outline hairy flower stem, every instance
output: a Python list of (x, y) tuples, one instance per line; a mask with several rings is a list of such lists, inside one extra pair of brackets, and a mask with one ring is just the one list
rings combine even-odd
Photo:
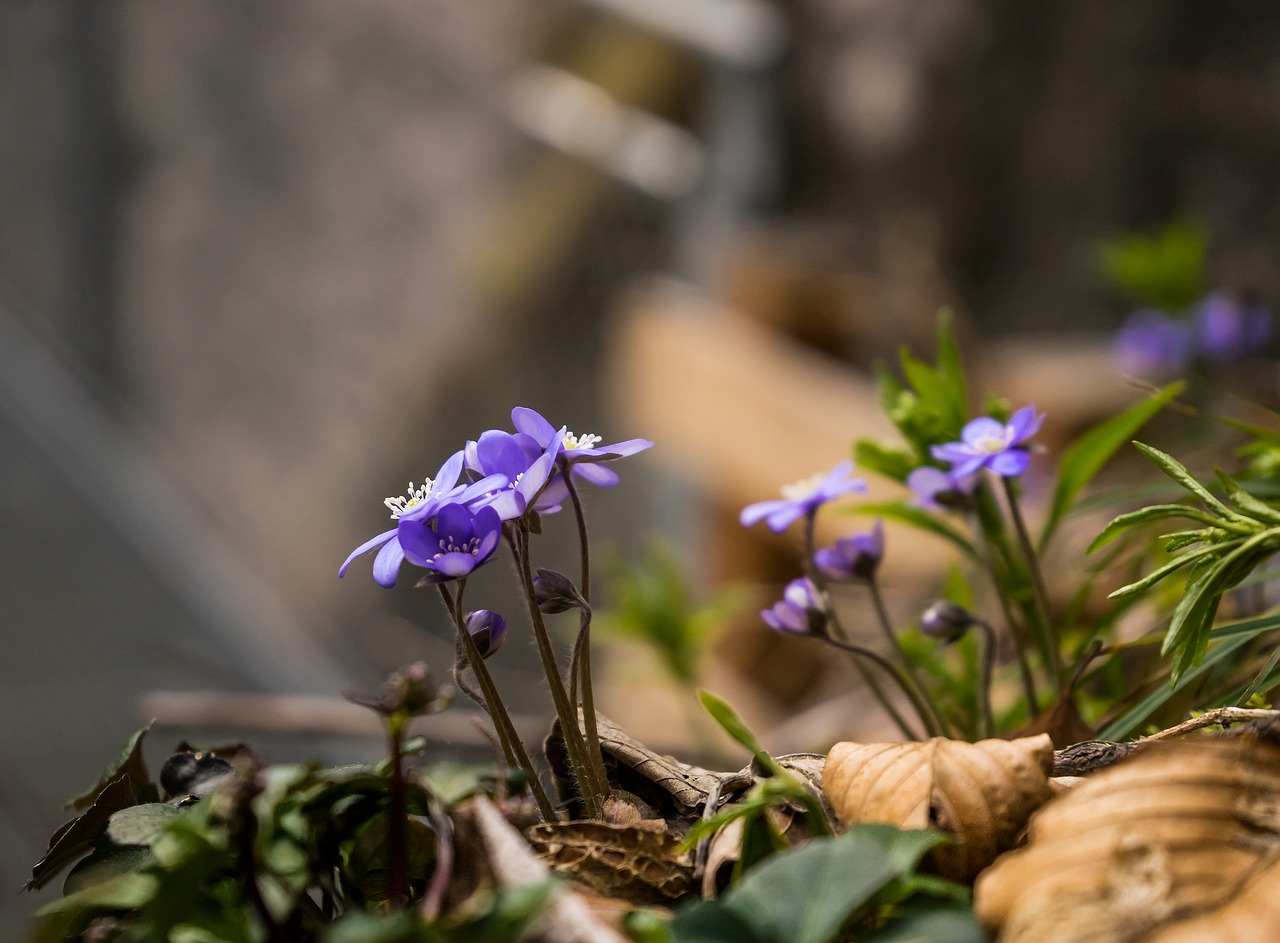
[(994, 725), (991, 704), (991, 686), (995, 654), (996, 642), (994, 630), (990, 624), (982, 620), (975, 619), (974, 623), (983, 634), (983, 650), (980, 663), (979, 704), (980, 717), (978, 733), (979, 738), (988, 738), (994, 736)]
[(401, 709), (384, 718), (390, 753), (390, 771), (387, 837), (388, 871), (388, 890), (390, 907), (397, 909), (403, 907), (408, 899), (407, 858), (407, 819), (403, 765), (403, 741), (409, 715)]
[(891, 622), (881, 594), (877, 580), (872, 576), (867, 583), (879, 624), (891, 647), (895, 651), (903, 666), (907, 678), (920, 695), (921, 704), (927, 708), (929, 715), (928, 719), (921, 717), (926, 727), (936, 731), (941, 736), (951, 736), (952, 732), (939, 711), (936, 704), (912, 663), (903, 649)]
[(562, 473), (574, 511), (578, 531), (580, 555), (580, 580), (578, 589), (588, 606), (581, 610), (579, 631), (570, 668), (571, 702), (578, 705), (577, 682), (581, 678), (581, 702), (587, 758), (598, 795), (606, 798), (611, 791), (600, 745), (593, 693), (590, 651), (591, 595), (590, 552), (588, 532), (580, 497), (572, 479), (572, 467), (564, 467)]
[[(871, 662), (888, 674), (911, 701), (913, 708), (924, 726), (928, 736), (936, 736), (940, 733), (931, 726), (929, 713), (908, 681), (897, 666), (877, 653), (864, 647), (844, 641), (829, 633), (820, 637), (826, 642), (855, 656), (855, 665), (859, 664), (858, 659), (864, 659)], [(881, 690), (882, 705), (909, 740), (919, 740), (924, 739), (908, 725)], [(842, 635), (843, 630), (835, 616), (831, 615), (831, 622)]]
[(1052, 623), (1047, 591), (1040, 565), (1022, 514), (1012, 479), (1002, 478), (1005, 497), (1018, 538), (1032, 581), (1036, 611), (1041, 625), (1041, 639), (1052, 681), (1060, 694), (1063, 690), (1063, 671), (1056, 634)]
[(1038, 715), (1039, 706), (1035, 682), (1027, 650), (1027, 641), (1015, 616), (996, 565), (996, 553), (998, 549), (1008, 569), (1008, 549), (1003, 539), (1000, 515), (991, 495), (984, 483), (977, 493), (978, 500), (974, 509), (974, 530), (984, 538), (974, 545), (980, 554), (983, 567), (991, 578), (996, 597), (1001, 608), (1013, 643), (1028, 709), (1031, 717)]
[(593, 819), (598, 817), (600, 804), (598, 792), (585, 755), (586, 749), (579, 726), (577, 712), (569, 697), (537, 600), (528, 550), (528, 522), (521, 521), (516, 528), (517, 564), (534, 632), (535, 640), (551, 692), (565, 746), (582, 799), (586, 817)]
[[(851, 661), (860, 676), (884, 711), (888, 714), (905, 738), (909, 740), (920, 740), (920, 736), (909, 726), (886, 693), (873, 672), (868, 668), (863, 659), (865, 650), (854, 650), (838, 640), (832, 640), (835, 645), (855, 655)], [(815, 514), (809, 513), (805, 520), (806, 568), (808, 577), (826, 594), (826, 584), (825, 577), (816, 567), (813, 562), (815, 546), (814, 533)], [(843, 628), (828, 605), (831, 620), (842, 636), (844, 633)]]
[(547, 822), (558, 822), (558, 817), (527, 752), (502, 701), (478, 647), (462, 621), (461, 605), (465, 584), (464, 580), (459, 582), (457, 598), (451, 596), (446, 584), (439, 584), (440, 592), (453, 619), (458, 639), (479, 685), (506, 762), (523, 770), (542, 818)]

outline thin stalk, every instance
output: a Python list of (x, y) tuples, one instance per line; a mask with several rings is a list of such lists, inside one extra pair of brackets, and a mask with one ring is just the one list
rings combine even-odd
[(568, 755), (583, 800), (585, 816), (592, 819), (597, 818), (599, 806), (593, 777), (585, 755), (586, 749), (578, 723), (577, 711), (570, 701), (542, 615), (537, 603), (528, 551), (528, 535), (527, 526), (522, 521), (517, 531), (520, 548), (517, 557), (518, 568), (534, 632), (535, 640), (550, 689)]
[(1031, 575), (1037, 614), (1042, 626), (1042, 642), (1053, 682), (1061, 694), (1063, 686), (1063, 672), (1056, 634), (1051, 619), (1048, 595), (1039, 562), (1023, 517), (1011, 478), (1003, 477), (1001, 479), (1008, 507), (1028, 569)]
[[(921, 738), (905, 720), (894, 705), (873, 673), (864, 663), (859, 652), (851, 652), (856, 656), (850, 660), (860, 676), (882, 708), (908, 740), (920, 740)], [(806, 571), (808, 577), (826, 594), (825, 578), (813, 563), (814, 547), (814, 526), (815, 514), (811, 512), (805, 519)], [(833, 611), (828, 607), (829, 616), (837, 631), (844, 636), (844, 631)], [(837, 647), (850, 651), (846, 643), (840, 644), (841, 640), (837, 640)]]
[(913, 664), (907, 656), (894, 630), (876, 580), (874, 576), (866, 581), (869, 589), (878, 622), (890, 645), (902, 663), (906, 676), (921, 696), (921, 702), (928, 708), (929, 718), (922, 718), (927, 727), (944, 736), (951, 736), (951, 730), (944, 720)]
[(974, 620), (983, 635), (983, 650), (980, 671), (980, 697), (979, 708), (980, 712), (979, 739), (992, 737), (994, 733), (994, 726), (990, 696), (996, 640), (994, 630), (990, 624), (981, 620)]
[[(995, 563), (995, 554), (997, 547), (997, 536), (986, 526), (981, 513), (975, 505), (974, 514), (974, 531), (982, 537), (981, 543), (975, 543), (975, 548), (979, 550), (983, 567), (990, 576), (995, 594), (1004, 616), (1015, 651), (1030, 716), (1035, 718), (1040, 711), (1034, 678), (1027, 651), (1027, 645), (1004, 591)], [(982, 492), (990, 501), (990, 496), (984, 488)]]
[(461, 604), (464, 583), (460, 583), (457, 599), (452, 598), (442, 583), (440, 589), (453, 618), (457, 634), (463, 646), (467, 660), (480, 687), (486, 703), (506, 761), (524, 770), (541, 816), (547, 822), (557, 822), (558, 817), (527, 752), (501, 699), (482, 655), (462, 621)]
[[(611, 791), (603, 760), (594, 705), (590, 652), (591, 590), (590, 553), (588, 531), (579, 494), (573, 481), (571, 466), (565, 466), (562, 473), (573, 508), (579, 537), (580, 569), (579, 591), (589, 607), (581, 611), (579, 632), (570, 669), (571, 687), (581, 678), (581, 702), (587, 760), (596, 784), (598, 795), (606, 798)], [(572, 703), (579, 704), (576, 690), (571, 697)]]
[(404, 906), (408, 899), (407, 860), (407, 819), (402, 747), (408, 716), (404, 711), (397, 711), (386, 718), (386, 727), (390, 750), (390, 771), (387, 843), (389, 878), (389, 904), (396, 909)]
[[(822, 636), (822, 640), (842, 650), (873, 663), (892, 677), (896, 684), (907, 695), (920, 719), (925, 725), (931, 736), (936, 734), (929, 728), (928, 712), (920, 701), (918, 696), (900, 670), (891, 662), (872, 650), (847, 642), (830, 635)], [(886, 704), (886, 710), (890, 711), (912, 741), (923, 739), (907, 727), (900, 717)]]

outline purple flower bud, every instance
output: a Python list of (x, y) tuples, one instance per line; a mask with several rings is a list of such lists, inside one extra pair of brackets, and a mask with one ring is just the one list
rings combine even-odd
[(856, 579), (871, 580), (880, 565), (884, 551), (883, 521), (877, 517), (871, 531), (858, 533), (838, 540), (833, 547), (821, 549), (814, 555), (814, 564), (830, 579), (841, 583)]
[(587, 608), (587, 604), (573, 583), (563, 574), (553, 570), (539, 568), (534, 578), (533, 585), (538, 607), (544, 613), (560, 613), (576, 608)]
[(825, 635), (827, 616), (821, 592), (809, 578), (802, 577), (791, 581), (784, 590), (783, 598), (770, 609), (761, 611), (762, 620), (773, 629), (784, 632), (806, 635)]
[(972, 504), (972, 495), (978, 482), (978, 475), (957, 476), (952, 473), (930, 466), (923, 466), (912, 471), (906, 480), (907, 485), (917, 496), (911, 503), (915, 506), (930, 509), (966, 509)]
[(506, 634), (506, 620), (499, 614), (487, 609), (481, 609), (467, 614), (464, 621), (465, 628), (475, 642), (482, 658), (486, 659), (501, 647)]
[(978, 621), (968, 610), (949, 600), (937, 600), (930, 605), (921, 616), (920, 623), (923, 632), (931, 637), (936, 638), (947, 644), (955, 642), (964, 636)]

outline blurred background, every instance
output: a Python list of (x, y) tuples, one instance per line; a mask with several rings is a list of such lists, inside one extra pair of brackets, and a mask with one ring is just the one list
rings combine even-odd
[[(390, 669), (424, 656), (443, 680), (453, 656), (448, 630), (427, 593), (376, 587), (362, 558), (340, 583), (336, 569), (352, 548), (387, 526), (382, 499), (429, 475), (462, 443), (527, 404), (573, 430), (658, 443), (622, 465), (619, 489), (587, 495), (594, 535), (609, 560), (646, 560), (654, 533), (671, 543), (696, 595), (732, 580), (785, 579), (796, 571), (796, 544), (738, 528), (738, 509), (847, 456), (853, 437), (879, 433), (870, 369), (905, 343), (927, 353), (941, 305), (957, 310), (979, 388), (1037, 404), (1063, 432), (1135, 397), (1112, 365), (1107, 340), (1130, 308), (1097, 275), (1098, 239), (1188, 218), (1207, 232), (1214, 283), (1274, 303), (1280, 276), (1280, 7), (1243, 3), (979, 2), (975, 0), (315, 0), (305, 3), (0, 0), (0, 758), (0, 884), (17, 890), (61, 818), (60, 803), (91, 783), (133, 729), (155, 716), (149, 754), (156, 765), (178, 740), (248, 739), (267, 758), (371, 759), (381, 752), (375, 723), (336, 698), (342, 688), (375, 686)], [(718, 626), (735, 600), (670, 604), (716, 642), (687, 675), (735, 702), (778, 750), (824, 749), (866, 706), (820, 653), (770, 637), (753, 615), (772, 590), (736, 594), (737, 626)], [(649, 647), (601, 641), (602, 707), (636, 737), (666, 750), (698, 743), (687, 688)], [(550, 710), (517, 621), (495, 668), (535, 739)], [(937, 590), (940, 548), (923, 545), (886, 561), (888, 595), (903, 612)], [(423, 729), (457, 755), (487, 755), (465, 714)], [(541, 563), (572, 570), (575, 550), (568, 521), (549, 521)], [(516, 614), (504, 563), (493, 566), (468, 596)], [(39, 899), (0, 894), (0, 932), (10, 936)]]

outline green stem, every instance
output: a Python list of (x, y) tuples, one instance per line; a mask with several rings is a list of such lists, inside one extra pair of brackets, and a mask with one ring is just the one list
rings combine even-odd
[(1052, 623), (1047, 591), (1038, 559), (1025, 523), (1011, 478), (1001, 477), (1007, 504), (1032, 582), (1036, 613), (1041, 626), (1040, 640), (1053, 683), (1061, 695), (1063, 691), (1063, 672), (1056, 634)]
[(974, 508), (975, 531), (983, 539), (974, 547), (980, 551), (984, 568), (990, 576), (996, 597), (1003, 613), (1014, 648), (1030, 716), (1034, 717), (1040, 714), (1035, 682), (1027, 649), (1027, 641), (1012, 609), (996, 566), (996, 552), (1000, 549), (1008, 569), (1008, 553), (1002, 539), (999, 513), (984, 481), (977, 494)]
[(577, 712), (570, 701), (542, 615), (537, 602), (528, 550), (528, 534), (527, 523), (520, 521), (517, 530), (519, 550), (516, 554), (519, 572), (534, 632), (536, 644), (552, 696), (566, 750), (583, 802), (585, 815), (591, 819), (598, 818), (599, 806), (593, 777), (585, 756), (586, 749), (578, 722)]
[[(860, 658), (870, 661), (887, 673), (907, 696), (921, 721), (931, 736), (936, 734), (929, 725), (928, 711), (921, 702), (918, 695), (898, 668), (891, 662), (872, 650), (851, 643), (845, 642), (831, 635), (821, 636), (823, 641)], [(908, 727), (902, 719), (888, 703), (886, 698), (882, 703), (910, 739), (917, 740), (923, 739)]]
[(921, 703), (927, 708), (929, 716), (921, 718), (928, 729), (941, 736), (951, 736), (951, 730), (944, 720), (922, 679), (903, 649), (891, 622), (876, 580), (873, 575), (867, 583), (879, 624), (891, 647), (896, 653), (910, 682), (916, 689), (920, 696)]
[(446, 586), (440, 583), (440, 591), (453, 618), (457, 635), (466, 655), (466, 659), (480, 687), (507, 763), (518, 767), (524, 771), (540, 813), (546, 823), (558, 821), (558, 817), (527, 752), (502, 701), (477, 645), (462, 621), (461, 602), (466, 581), (460, 581), (457, 599), (451, 597)]
[[(832, 643), (854, 655), (851, 662), (866, 685), (882, 708), (889, 716), (907, 740), (921, 740), (920, 735), (908, 724), (894, 705), (877, 678), (864, 662), (864, 654), (875, 654), (849, 644), (841, 639), (831, 639)], [(805, 519), (806, 574), (823, 593), (827, 595), (825, 578), (813, 563), (815, 548), (815, 522), (816, 512), (810, 512)], [(828, 618), (839, 634), (845, 636), (843, 628), (830, 605), (828, 605)]]
[[(590, 654), (591, 592), (590, 554), (588, 531), (581, 501), (572, 477), (572, 466), (566, 466), (561, 470), (574, 511), (578, 530), (580, 557), (580, 572), (579, 591), (588, 606), (580, 612), (580, 626), (570, 670), (571, 687), (581, 678), (581, 701), (587, 759), (598, 795), (605, 798), (612, 792), (603, 761), (594, 702)], [(579, 701), (575, 690), (570, 700), (576, 705)]]
[(980, 667), (980, 700), (979, 704), (980, 720), (978, 735), (980, 739), (992, 737), (994, 733), (994, 726), (990, 696), (996, 643), (994, 630), (990, 624), (981, 620), (974, 620), (983, 635), (983, 649)]

